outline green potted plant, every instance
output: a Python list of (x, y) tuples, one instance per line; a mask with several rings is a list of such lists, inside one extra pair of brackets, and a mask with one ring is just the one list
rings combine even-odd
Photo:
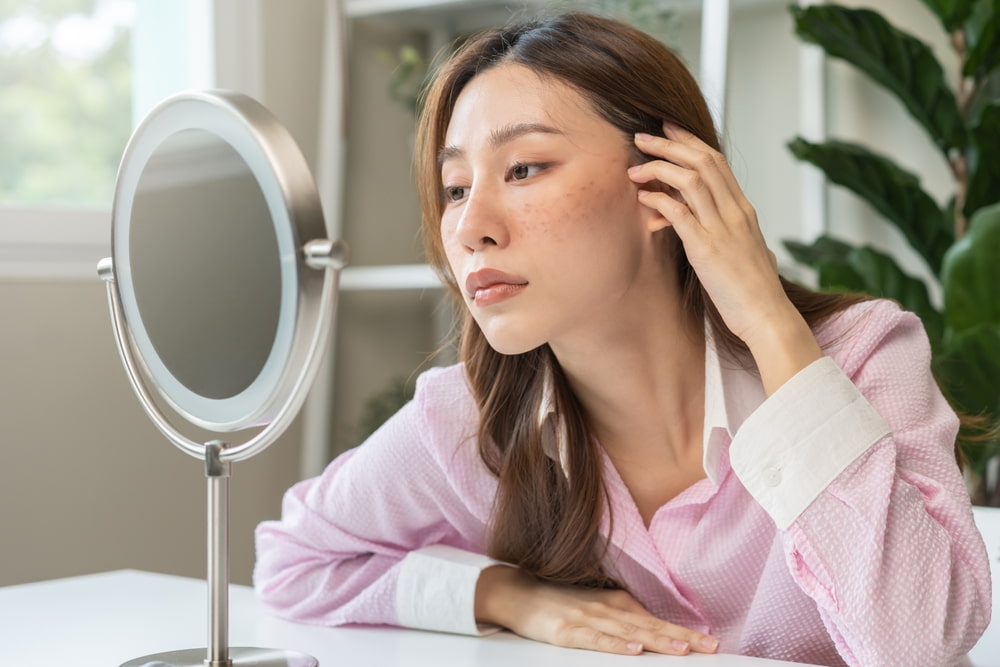
[[(893, 94), (924, 130), (950, 168), (954, 181), (954, 196), (941, 205), (922, 189), (917, 177), (872, 148), (837, 140), (813, 143), (797, 136), (787, 145), (795, 156), (820, 168), (831, 182), (849, 189), (876, 209), (888, 224), (894, 224), (927, 265), (941, 287), (943, 307), (934, 306), (925, 282), (904, 272), (892, 256), (871, 247), (858, 247), (826, 235), (808, 244), (787, 240), (784, 245), (794, 259), (815, 269), (821, 289), (861, 292), (894, 299), (921, 317), (932, 345), (934, 373), (944, 392), (963, 413), (981, 417), (984, 426), (1000, 423), (1000, 160), (996, 154), (1000, 147), (1000, 4), (996, 0), (923, 0), (949, 36), (960, 67), (955, 87), (948, 84), (943, 68), (927, 44), (894, 26), (875, 10), (846, 8), (832, 4), (790, 8), (798, 37), (821, 47), (828, 56), (846, 61)], [(988, 463), (1000, 453), (1000, 438), (979, 438), (965, 429), (959, 434), (975, 503), (1000, 505), (1000, 494), (987, 478)]]

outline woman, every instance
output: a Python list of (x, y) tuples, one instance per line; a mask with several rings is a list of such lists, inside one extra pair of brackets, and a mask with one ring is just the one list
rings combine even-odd
[(418, 131), (417, 168), (428, 256), (464, 309), (460, 365), (423, 374), (415, 398), (363, 445), (337, 458), (319, 478), (302, 482), (287, 493), (281, 520), (260, 525), (255, 580), (260, 597), (284, 617), (320, 624), (381, 623), (472, 634), (498, 626), (553, 644), (627, 654), (721, 651), (832, 665), (945, 665), (957, 663), (989, 623), (989, 566), (953, 451), (958, 422), (929, 375), (929, 346), (918, 319), (887, 302), (817, 294), (781, 280), (751, 208), (722, 156), (702, 95), (681, 62), (657, 41), (620, 23), (579, 13), (546, 21), (496, 29), (471, 40), (443, 66), (427, 95)]

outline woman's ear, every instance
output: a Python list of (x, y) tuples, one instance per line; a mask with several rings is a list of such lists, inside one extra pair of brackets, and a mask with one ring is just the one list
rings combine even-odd
[(658, 210), (647, 207), (643, 207), (647, 210), (643, 211), (645, 225), (647, 230), (652, 233), (673, 226)]
[[(640, 202), (639, 205), (641, 208), (640, 213), (641, 219), (647, 231), (651, 232), (655, 232), (672, 225), (658, 210)], [(667, 189), (673, 189), (657, 181), (652, 181), (638, 186), (638, 190), (642, 190), (670, 195)]]
[[(672, 225), (658, 210), (640, 202), (640, 215), (646, 229), (652, 233)], [(666, 194), (676, 199), (680, 196), (675, 189), (655, 179), (650, 181), (636, 185), (638, 191), (644, 191)], [(641, 152), (633, 145), (631, 150), (633, 151), (630, 162), (630, 167), (634, 167), (647, 162), (657, 160), (656, 156), (646, 154)]]

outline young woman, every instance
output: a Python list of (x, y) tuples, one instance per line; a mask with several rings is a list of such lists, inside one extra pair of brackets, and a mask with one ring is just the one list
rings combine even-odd
[(363, 445), (337, 458), (320, 477), (295, 485), (285, 496), (282, 519), (258, 527), (256, 586), (262, 600), (284, 617), (318, 624), (377, 623), (468, 633), (499, 627), (554, 644), (626, 654), (721, 651), (830, 665), (949, 665), (958, 662), (987, 626), (991, 609), (989, 567), (953, 451), (958, 422), (929, 374), (929, 346), (918, 318), (886, 301), (817, 294), (781, 280), (751, 207), (724, 160), (702, 95), (681, 62), (659, 42), (621, 23), (572, 13), (553, 20), (495, 29), (471, 40), (443, 66), (427, 95), (420, 123), (417, 164), (428, 256), (464, 309), (460, 365), (423, 373), (414, 399)]

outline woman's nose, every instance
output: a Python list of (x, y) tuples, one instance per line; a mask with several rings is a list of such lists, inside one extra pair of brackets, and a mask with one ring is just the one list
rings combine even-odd
[(509, 233), (503, 209), (494, 194), (486, 189), (473, 188), (461, 212), (456, 231), (458, 241), (470, 252), (482, 251), (492, 246), (503, 247), (509, 243)]

